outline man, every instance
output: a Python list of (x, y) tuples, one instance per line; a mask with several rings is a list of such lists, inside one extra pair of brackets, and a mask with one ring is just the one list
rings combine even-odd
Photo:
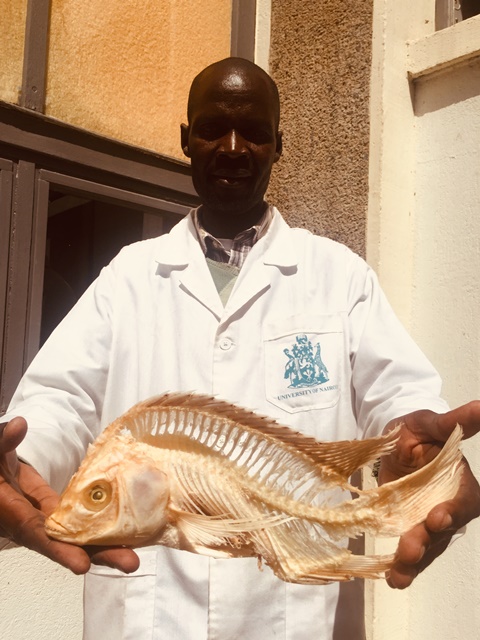
[[(272, 167), (282, 152), (277, 88), (267, 74), (248, 61), (232, 58), (210, 65), (193, 81), (188, 104), (188, 124), (181, 127), (182, 150), (191, 159), (193, 180), (203, 205), (165, 236), (128, 247), (107, 267), (42, 349), (15, 394), (1, 439), (0, 525), (4, 536), (39, 552), (81, 574), (94, 562), (87, 577), (85, 638), (166, 637), (205, 639), (267, 638), (342, 640), (364, 637), (357, 584), (349, 583), (346, 603), (336, 584), (315, 587), (287, 584), (275, 578), (269, 570), (259, 571), (255, 559), (218, 560), (154, 546), (134, 552), (128, 549), (86, 550), (49, 540), (43, 532), (43, 514), (50, 512), (58, 499), (49, 484), (59, 491), (79, 464), (88, 443), (111, 421), (137, 401), (168, 390), (196, 390), (236, 402), (325, 441), (370, 436), (403, 421), (400, 442), (381, 470), (381, 480), (392, 480), (426, 464), (438, 451), (458, 421), (468, 437), (480, 429), (480, 402), (474, 402), (450, 412), (439, 396), (440, 382), (436, 373), (397, 321), (368, 266), (344, 246), (288, 227), (277, 211), (263, 200)], [(401, 538), (389, 580), (390, 586), (403, 588), (446, 547), (454, 531), (480, 513), (480, 488), (465, 464), (462, 488), (455, 499), (433, 509), (425, 522)], [(16, 448), (28, 465), (16, 459)]]

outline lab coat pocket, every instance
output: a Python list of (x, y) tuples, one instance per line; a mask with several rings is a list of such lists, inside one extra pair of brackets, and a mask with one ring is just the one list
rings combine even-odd
[(205, 638), (208, 623), (209, 581), (209, 557), (159, 546), (152, 546), (134, 550), (140, 556), (140, 568), (129, 576), (108, 567), (92, 567), (86, 577), (84, 605), (85, 620), (83, 640), (141, 640), (145, 639), (156, 640), (188, 638)]
[(133, 640), (137, 638), (151, 638), (154, 623), (157, 552), (155, 546), (136, 550), (140, 558), (140, 567), (136, 572), (127, 575), (120, 571), (107, 567), (93, 565), (85, 578), (84, 609), (84, 631), (83, 640)]
[(332, 407), (337, 404), (340, 396), (344, 361), (344, 340), (341, 317), (337, 315), (296, 315), (264, 326), (264, 348), (267, 401), (285, 411), (291, 413)]

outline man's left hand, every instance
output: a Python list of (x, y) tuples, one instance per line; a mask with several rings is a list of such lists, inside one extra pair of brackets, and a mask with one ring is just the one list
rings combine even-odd
[[(389, 587), (402, 589), (408, 587), (419, 573), (446, 549), (456, 531), (480, 515), (480, 485), (474, 477), (466, 460), (464, 458), (462, 480), (460, 488), (455, 498), (438, 505), (431, 510), (424, 523), (419, 524), (400, 538), (394, 563), (387, 577)], [(385, 431), (389, 430), (396, 425), (402, 424), (396, 449), (389, 455), (382, 458), (379, 474), (379, 484), (400, 478), (424, 466), (436, 456), (458, 423), (463, 427), (464, 439), (472, 436), (480, 431), (480, 401), (473, 401), (444, 414), (439, 414), (426, 410), (413, 412), (388, 424)]]

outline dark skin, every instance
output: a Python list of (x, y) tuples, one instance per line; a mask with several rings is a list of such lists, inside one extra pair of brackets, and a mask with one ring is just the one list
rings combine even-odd
[(264, 213), (266, 204), (264, 198), (273, 164), (279, 160), (282, 150), (282, 136), (278, 129), (279, 110), (277, 93), (272, 81), (263, 71), (253, 64), (241, 59), (228, 59), (207, 68), (193, 83), (189, 99), (189, 125), (181, 125), (182, 150), (191, 160), (193, 182), (202, 202), (202, 221), (205, 228), (216, 237), (233, 238), (239, 233), (257, 223)]
[(52, 540), (46, 535), (44, 529), (44, 518), (51, 513), (58, 502), (59, 497), (31, 466), (18, 461), (15, 450), (27, 433), (27, 424), (23, 418), (15, 418), (7, 424), (0, 425), (0, 536), (8, 538), (18, 544), (38, 552), (77, 574), (84, 574), (89, 570), (91, 563), (115, 567), (126, 573), (134, 572), (140, 566), (138, 557), (131, 549), (117, 548), (79, 547)]
[[(461, 487), (454, 499), (438, 505), (431, 510), (424, 523), (418, 525), (401, 537), (397, 548), (395, 561), (387, 578), (388, 584), (393, 588), (403, 589), (409, 586), (417, 576), (445, 550), (455, 532), (480, 514), (480, 487), (465, 458), (463, 462)], [(438, 414), (431, 411), (416, 411), (391, 422), (385, 429), (389, 430), (399, 423), (403, 424), (400, 434), (400, 439), (394, 452), (382, 459), (379, 476), (380, 483), (391, 481), (404, 476), (422, 467), (435, 457), (458, 423), (462, 425), (465, 438), (469, 438), (480, 431), (480, 401), (473, 401), (443, 414)]]
[[(264, 197), (273, 164), (280, 158), (282, 147), (281, 134), (278, 129), (278, 95), (267, 75), (253, 64), (243, 60), (227, 59), (209, 67), (195, 79), (189, 101), (189, 125), (182, 125), (181, 134), (183, 152), (191, 158), (193, 179), (202, 202), (203, 224), (216, 237), (230, 238), (259, 221), (265, 209)], [(59, 498), (33, 468), (17, 460), (15, 450), (26, 435), (27, 425), (23, 418), (16, 418), (0, 427), (0, 534), (42, 554), (78, 574), (86, 573), (92, 563), (108, 565), (129, 573), (138, 569), (139, 559), (133, 550), (121, 548), (82, 548), (48, 539), (43, 528), (45, 516), (51, 514)], [(394, 564), (389, 574), (388, 583), (395, 588), (406, 588), (419, 573), (443, 552), (455, 531), (480, 515), (480, 488), (465, 460), (461, 488), (455, 498), (432, 509), (424, 523), (414, 528), (400, 539)], [(480, 430), (480, 401), (475, 401), (443, 414), (426, 411), (417, 411), (399, 418), (386, 426), (386, 431), (401, 421), (400, 439), (395, 451), (383, 460), (380, 472), (380, 482), (390, 481), (408, 474), (423, 466), (436, 455), (458, 422), (464, 429), (464, 437), (471, 437)]]

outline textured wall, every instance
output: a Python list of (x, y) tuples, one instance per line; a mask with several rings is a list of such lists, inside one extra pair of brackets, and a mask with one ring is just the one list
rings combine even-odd
[(227, 0), (204, 0), (200, 3), (183, 0), (88, 0), (52, 0), (49, 58), (47, 85), (46, 113), (61, 120), (120, 140), (165, 154), (182, 158), (179, 136), (179, 124), (186, 119), (186, 98), (192, 78), (206, 65), (229, 54), (230, 46), (231, 2)]
[(22, 79), (23, 56), (26, 10), (27, 0), (0, 0), (0, 99), (14, 104), (18, 102)]
[(372, 1), (339, 0), (272, 0), (272, 24), (270, 62), (270, 72), (279, 85), (282, 103), (282, 127), (284, 131), (284, 156), (275, 169), (269, 193), (270, 198), (286, 215), (291, 225), (309, 227), (314, 232), (344, 242), (363, 255), (365, 247), (365, 227), (368, 193), (369, 98), (372, 26)]
[(0, 551), (0, 590), (2, 597), (0, 608), (0, 639), (5, 640), (76, 640), (82, 639), (83, 613), (83, 577), (74, 575), (64, 568), (32, 551), (22, 548), (16, 548)]

